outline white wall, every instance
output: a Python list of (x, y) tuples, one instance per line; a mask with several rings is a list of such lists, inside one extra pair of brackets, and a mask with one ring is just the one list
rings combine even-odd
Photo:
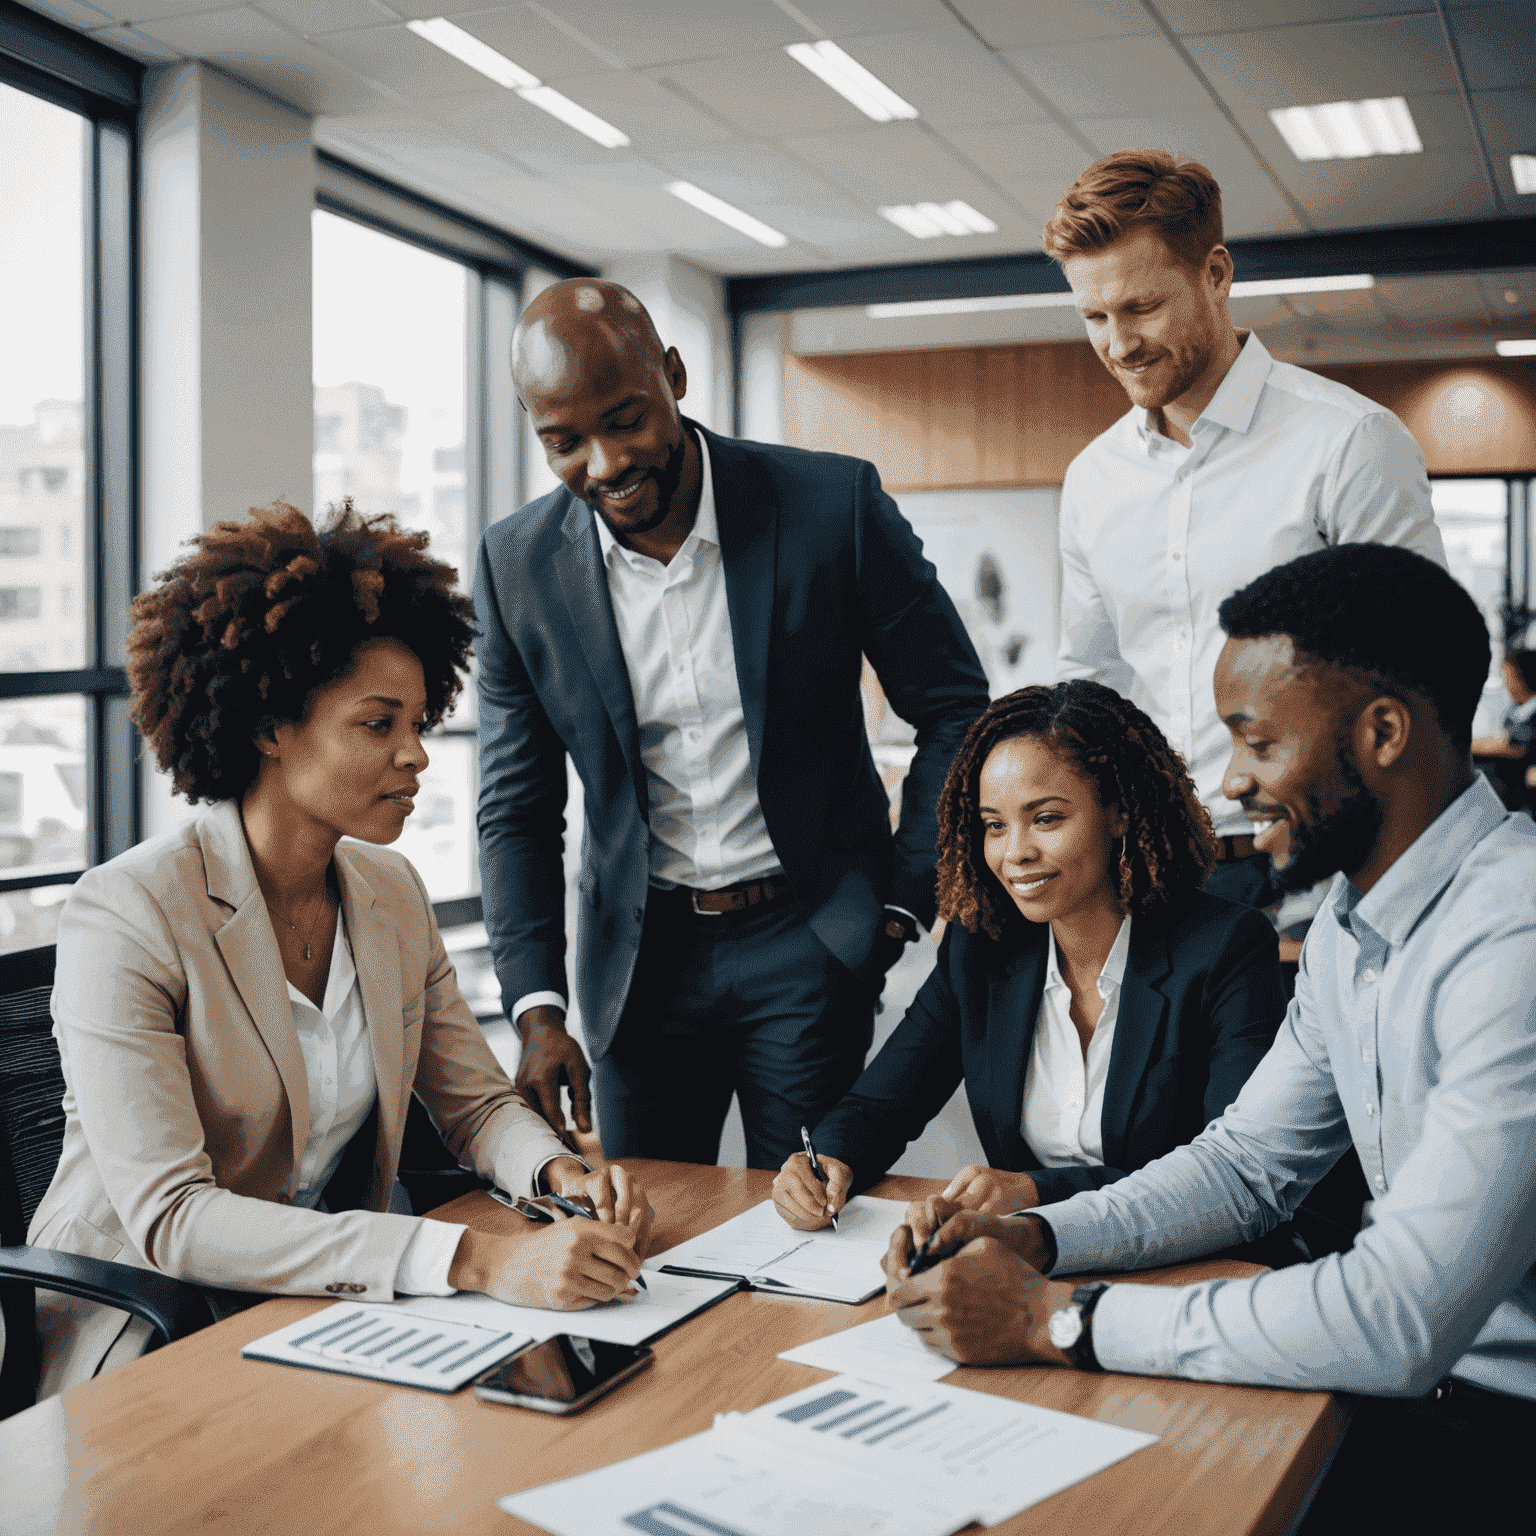
[(743, 317), (741, 335), (741, 435), (746, 439), (777, 444), (783, 443), (784, 405), (784, 363), (788, 317), (777, 313), (749, 313)]
[[(141, 116), (141, 406), (143, 579), (169, 566), (186, 537), (280, 497), (311, 510), (313, 426), (310, 220), (316, 189), (310, 119), (203, 64), (186, 63), (147, 72)], [(171, 800), (163, 775), (147, 774), (149, 831), (163, 830), (193, 814), (183, 802)]]

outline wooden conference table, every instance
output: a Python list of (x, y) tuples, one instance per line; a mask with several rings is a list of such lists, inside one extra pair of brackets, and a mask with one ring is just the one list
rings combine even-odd
[[(534, 1530), (498, 1511), (500, 1495), (586, 1471), (709, 1428), (715, 1412), (754, 1407), (826, 1378), (822, 1372), (775, 1359), (778, 1352), (882, 1314), (883, 1297), (858, 1308), (741, 1292), (656, 1341), (654, 1366), (578, 1416), (565, 1419), (480, 1402), (467, 1390), (448, 1397), (238, 1358), (239, 1347), (330, 1303), (314, 1297), (271, 1300), (0, 1424), (0, 1532), (114, 1536), (118, 1533), (344, 1533), (348, 1536), (503, 1535)], [(1344, 1428), (1345, 1416), (1331, 1396), (1036, 1368), (959, 1369), (945, 1381), (1158, 1434), (1159, 1442), (996, 1528), (1000, 1531), (1191, 1535), (1285, 1531)], [(770, 1196), (770, 1172), (625, 1160), (645, 1182), (656, 1211), (652, 1251), (671, 1246)], [(434, 1213), (491, 1230), (514, 1230), (523, 1219), (478, 1193)], [(1251, 1265), (1207, 1261), (1138, 1277), (1158, 1284), (1256, 1272)], [(871, 1192), (906, 1200), (940, 1191), (940, 1181), (891, 1177)]]

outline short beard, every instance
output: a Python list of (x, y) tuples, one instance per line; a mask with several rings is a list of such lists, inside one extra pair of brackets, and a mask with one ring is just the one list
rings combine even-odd
[(594, 503), (588, 503), (606, 521), (613, 532), (626, 536), (649, 533), (661, 525), (670, 513), (672, 502), (680, 485), (685, 466), (688, 429), (684, 426), (675, 448), (658, 471), (647, 471), (656, 482), (658, 497), (656, 510), (647, 518), (617, 527), (606, 515), (602, 508)]
[(1293, 893), (1305, 890), (1341, 871), (1351, 878), (1365, 865), (1376, 845), (1384, 819), (1384, 811), (1349, 758), (1341, 751), (1337, 759), (1338, 774), (1332, 787), (1344, 786), (1334, 808), (1324, 813), (1320, 793), (1308, 793), (1306, 823), (1294, 830), (1292, 857), (1283, 867), (1274, 867), (1274, 879), (1281, 892)]

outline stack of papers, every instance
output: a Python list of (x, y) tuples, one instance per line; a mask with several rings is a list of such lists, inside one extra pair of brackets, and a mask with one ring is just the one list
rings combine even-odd
[(926, 1347), (919, 1336), (892, 1314), (844, 1330), (781, 1353), (777, 1358), (839, 1374), (847, 1374), (882, 1382), (932, 1382), (956, 1370), (956, 1363)]
[(337, 1303), (241, 1348), (241, 1356), (448, 1393), (454, 1391), (532, 1340), (528, 1333), (502, 1327), (486, 1328), (460, 1321), (444, 1321), (411, 1316), (388, 1304)]
[(709, 1231), (645, 1261), (646, 1272), (728, 1279), (765, 1291), (858, 1304), (883, 1291), (886, 1280), (880, 1262), (888, 1248), (892, 1231), (903, 1221), (906, 1203), (859, 1195), (839, 1213), (839, 1229), (805, 1233), (789, 1227), (769, 1200)]
[(592, 1473), (500, 1499), (501, 1509), (559, 1536), (853, 1536), (947, 1536), (975, 1520), (993, 1526), (1154, 1442), (1157, 1437), (977, 1392), (938, 1385), (883, 1385), (844, 1375), (742, 1415), (723, 1416), (710, 1432)]

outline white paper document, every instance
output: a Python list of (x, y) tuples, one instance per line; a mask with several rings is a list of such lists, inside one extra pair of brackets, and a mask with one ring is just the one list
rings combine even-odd
[(839, 1213), (839, 1229), (806, 1233), (788, 1227), (769, 1200), (709, 1231), (645, 1261), (645, 1270), (740, 1278), (755, 1289), (860, 1304), (884, 1289), (885, 1277), (879, 1262), (888, 1249), (891, 1232), (902, 1222), (906, 1208), (905, 1202), (858, 1196)]
[(955, 1509), (990, 1526), (1001, 1522), (1156, 1441), (1158, 1437), (988, 1394), (940, 1384), (882, 1384), (842, 1375), (747, 1413), (718, 1420), (716, 1430), (743, 1444), (756, 1443), (770, 1456), (781, 1451), (824, 1460), (834, 1467), (903, 1489), (921, 1489), (929, 1499), (953, 1499)]
[(242, 1357), (353, 1375), (393, 1384), (451, 1393), (532, 1340), (528, 1333), (499, 1325), (488, 1328), (469, 1323), (414, 1316), (387, 1304), (337, 1303), (241, 1348)]
[(497, 1507), (556, 1536), (947, 1536), (971, 1520), (969, 1514), (957, 1520), (943, 1501), (932, 1505), (909, 1489), (893, 1489), (863, 1477), (783, 1454), (766, 1463), (752, 1448), (740, 1449), (715, 1432), (707, 1432), (596, 1471), (500, 1499)]
[(851, 1327), (779, 1354), (780, 1359), (836, 1373), (859, 1376), (867, 1380), (887, 1382), (933, 1382), (956, 1370), (957, 1364), (923, 1345), (919, 1337), (893, 1314)]
[(393, 1304), (390, 1310), (487, 1329), (519, 1331), (526, 1338), (541, 1340), (563, 1333), (621, 1344), (643, 1344), (655, 1338), (739, 1288), (736, 1282), (663, 1274), (647, 1274), (648, 1289), (636, 1296), (577, 1311), (559, 1311), (506, 1304), (479, 1293), (462, 1292), (446, 1297), (406, 1297)]

